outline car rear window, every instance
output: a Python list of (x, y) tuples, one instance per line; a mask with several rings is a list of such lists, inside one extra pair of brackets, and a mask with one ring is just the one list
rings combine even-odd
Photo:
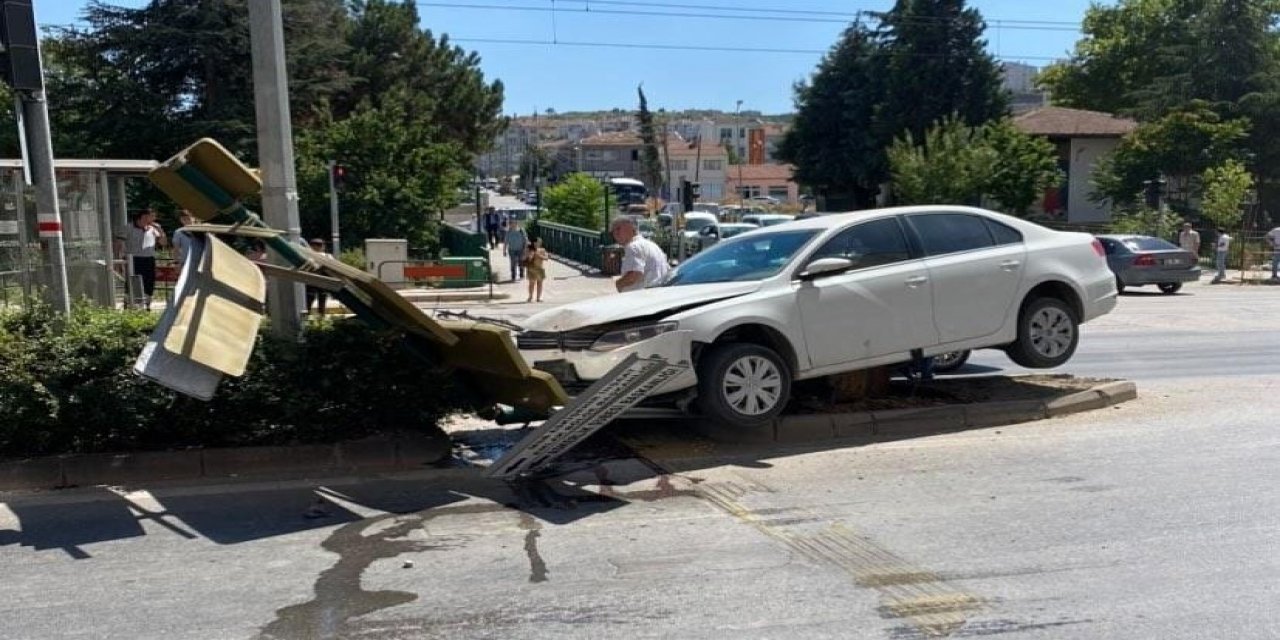
[(1005, 224), (988, 219), (984, 219), (991, 232), (997, 245), (1016, 244), (1023, 241), (1022, 233)]
[(1122, 241), (1124, 245), (1132, 251), (1155, 251), (1180, 250), (1178, 246), (1159, 238), (1145, 237), (1141, 237), (1127, 238)]

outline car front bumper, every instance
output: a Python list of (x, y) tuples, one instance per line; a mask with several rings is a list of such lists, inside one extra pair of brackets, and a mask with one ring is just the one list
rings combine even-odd
[(661, 395), (693, 387), (698, 382), (692, 366), (692, 331), (672, 331), (616, 350), (605, 352), (570, 349), (552, 349), (520, 350), (521, 354), (531, 367), (551, 373), (572, 396), (602, 377), (633, 353), (643, 358), (659, 357), (672, 364), (686, 364), (688, 369), (653, 391), (650, 395)]

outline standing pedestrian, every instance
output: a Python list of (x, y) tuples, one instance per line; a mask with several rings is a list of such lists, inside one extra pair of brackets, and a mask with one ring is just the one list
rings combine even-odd
[(1199, 257), (1201, 242), (1200, 234), (1194, 230), (1190, 221), (1183, 224), (1182, 229), (1179, 235), (1179, 244), (1182, 249), (1191, 253), (1195, 259)]
[(1211, 283), (1215, 284), (1223, 282), (1226, 278), (1226, 266), (1227, 258), (1232, 238), (1225, 231), (1222, 227), (1218, 227), (1215, 254), (1215, 263), (1217, 272)]
[(670, 269), (667, 257), (658, 245), (639, 235), (636, 221), (627, 215), (613, 219), (610, 229), (615, 241), (624, 246), (624, 254), (621, 267), (621, 277), (614, 282), (618, 292), (637, 291), (657, 284), (665, 278)]
[(541, 303), (543, 294), (543, 283), (546, 276), (545, 263), (549, 256), (542, 244), (541, 238), (535, 238), (530, 241), (524, 255), (524, 261), (528, 282), (528, 296), (526, 302), (533, 302), (536, 294), (536, 301)]
[(190, 232), (185, 228), (193, 224), (194, 219), (189, 210), (182, 209), (179, 215), (180, 227), (174, 231), (171, 241), (171, 245), (174, 251), (174, 259), (178, 268), (181, 269), (185, 261), (186, 256), (192, 242)]
[(498, 246), (499, 215), (494, 207), (490, 206), (484, 215), (483, 221), (484, 229), (488, 239), (489, 247), (492, 250)]
[(519, 221), (514, 219), (509, 221), (503, 242), (510, 262), (511, 281), (516, 281), (525, 276), (525, 268), (523, 261), (526, 248), (529, 244), (526, 232), (522, 229)]
[[(313, 304), (317, 307), (318, 314), (322, 316), (326, 314), (326, 309), (328, 292), (321, 288), (308, 285), (305, 288), (306, 306), (307, 314), (311, 316)], [(320, 238), (314, 238), (308, 241), (308, 245), (312, 252), (318, 253), (331, 258), (332, 256), (325, 251), (326, 246), (324, 240)]]
[(155, 221), (155, 211), (149, 208), (133, 215), (130, 225), (118, 233), (114, 243), (116, 254), (126, 260), (131, 272), (130, 276), (138, 276), (142, 279), (143, 295), (141, 302), (143, 308), (150, 310), (156, 279), (156, 263), (155, 252), (157, 247), (164, 247), (167, 243), (167, 238), (163, 230)]
[(1276, 281), (1280, 280), (1278, 276), (1278, 267), (1280, 267), (1280, 225), (1269, 231), (1265, 236), (1271, 247), (1272, 252), (1271, 263), (1271, 280)]

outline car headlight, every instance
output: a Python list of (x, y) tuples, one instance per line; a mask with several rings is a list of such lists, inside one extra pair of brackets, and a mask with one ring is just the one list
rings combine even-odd
[(608, 332), (597, 339), (590, 348), (592, 351), (603, 352), (611, 351), (637, 343), (677, 329), (678, 323), (672, 321), (634, 327)]

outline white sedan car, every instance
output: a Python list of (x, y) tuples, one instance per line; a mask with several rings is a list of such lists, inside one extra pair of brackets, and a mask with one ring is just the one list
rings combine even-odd
[(754, 425), (772, 420), (787, 406), (793, 381), (906, 362), (913, 358), (969, 349), (1000, 347), (1022, 367), (1051, 368), (1067, 362), (1077, 348), (1079, 325), (1109, 312), (1116, 303), (1116, 288), (1101, 245), (1089, 234), (1054, 231), (1020, 219), (982, 209), (950, 206), (923, 206), (833, 214), (752, 231), (721, 242), (678, 266), (662, 285), (641, 291), (584, 301), (537, 314), (526, 321), (517, 343), (530, 364), (556, 375), (571, 391), (599, 378), (630, 353), (655, 353), (693, 364), (691, 372), (654, 391), (679, 406), (725, 424)]

